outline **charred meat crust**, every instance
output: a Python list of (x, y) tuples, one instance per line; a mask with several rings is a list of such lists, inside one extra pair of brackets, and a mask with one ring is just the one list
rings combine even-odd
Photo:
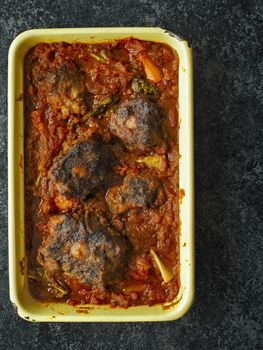
[(124, 180), (123, 185), (114, 187), (108, 190), (106, 196), (106, 200), (108, 205), (110, 209), (113, 213), (122, 213), (132, 208), (142, 208), (147, 209), (160, 206), (164, 200), (164, 191), (162, 187), (161, 183), (159, 179), (149, 174), (142, 174), (137, 176), (127, 175)]
[(61, 65), (56, 66), (56, 68), (45, 70), (41, 70), (37, 61), (32, 66), (33, 84), (37, 87), (39, 94), (42, 94), (42, 90), (48, 87), (49, 91), (47, 95), (47, 101), (52, 107), (54, 109), (62, 112), (62, 116), (66, 118), (72, 113), (83, 114), (87, 111), (87, 106), (85, 100), (85, 76), (76, 64), (75, 62), (69, 61)]
[(98, 188), (102, 183), (108, 174), (110, 174), (114, 164), (115, 160), (110, 147), (96, 140), (90, 140), (76, 145), (64, 156), (57, 160), (50, 169), (51, 179), (51, 184), (56, 187), (57, 191), (62, 194), (66, 194), (80, 200), (84, 200), (89, 195), (95, 193)]
[(162, 129), (160, 119), (161, 114), (158, 106), (148, 99), (146, 98), (135, 98), (126, 100), (120, 104), (116, 112), (112, 117), (110, 125), (111, 129), (115, 135), (121, 139), (130, 149), (135, 150), (143, 151), (149, 148), (160, 144), (162, 137)]
[(130, 249), (128, 239), (109, 227), (103, 227), (99, 225), (87, 228), (84, 217), (80, 218), (75, 218), (69, 215), (58, 215), (50, 218), (48, 226), (50, 234), (46, 240), (38, 250), (38, 261), (50, 275), (57, 273), (65, 273), (71, 277), (76, 279), (81, 283), (96, 287), (105, 287), (112, 284), (116, 280), (121, 278), (129, 262)]

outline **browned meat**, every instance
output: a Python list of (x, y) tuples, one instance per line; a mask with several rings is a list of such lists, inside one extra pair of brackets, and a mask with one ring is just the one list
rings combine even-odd
[(50, 233), (47, 239), (38, 250), (38, 261), (44, 268), (50, 280), (56, 275), (64, 273), (71, 277), (75, 278), (81, 283), (90, 285), (96, 287), (106, 287), (121, 277), (128, 263), (130, 250), (128, 240), (117, 232), (107, 227), (103, 227), (98, 224), (87, 227), (84, 218), (78, 219), (68, 215), (58, 215), (50, 218), (48, 225)]
[[(42, 89), (44, 89), (48, 86), (49, 90), (47, 96), (47, 102), (51, 105), (53, 109), (61, 111), (63, 117), (66, 118), (72, 113), (83, 114), (87, 111), (87, 108), (84, 97), (85, 89), (85, 76), (74, 62), (69, 61), (55, 69), (51, 69), (47, 72), (44, 70), (39, 70), (38, 62), (35, 63), (32, 68), (33, 78), (34, 76), (33, 82), (38, 89), (40, 94), (42, 93)], [(35, 70), (39, 74), (33, 74)]]
[(160, 144), (162, 135), (160, 120), (160, 112), (156, 105), (152, 102), (144, 98), (139, 98), (135, 99), (127, 100), (120, 105), (116, 112), (112, 117), (110, 125), (111, 129), (115, 134), (118, 137), (126, 144), (129, 149), (143, 151), (150, 147)]
[(101, 142), (90, 140), (76, 145), (64, 156), (55, 162), (51, 168), (50, 172), (51, 180), (51, 186), (55, 187), (60, 194), (65, 194), (73, 197), (77, 199), (83, 200), (90, 194), (94, 194), (104, 180), (107, 175), (110, 174), (114, 163), (114, 159), (110, 147), (105, 145)]
[(159, 180), (155, 177), (149, 174), (144, 174), (139, 176), (127, 175), (125, 178), (122, 186), (113, 187), (109, 189), (106, 195), (106, 200), (108, 205), (110, 209), (113, 213), (122, 213), (132, 208), (144, 208), (157, 207), (163, 203), (164, 199), (164, 191)]

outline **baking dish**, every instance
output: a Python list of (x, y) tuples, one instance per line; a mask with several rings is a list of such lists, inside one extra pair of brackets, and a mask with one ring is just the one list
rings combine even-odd
[[(22, 33), (12, 42), (9, 52), (8, 85), (8, 164), (9, 198), (9, 266), (10, 298), (20, 316), (28, 321), (52, 321), (79, 322), (98, 321), (102, 322), (117, 321), (159, 321), (174, 320), (184, 315), (192, 303), (194, 292), (194, 219), (193, 156), (193, 106), (192, 83), (192, 53), (187, 42), (169, 32), (159, 28), (78, 28), (76, 29), (44, 29), (30, 30)], [(24, 141), (23, 134), (24, 130), (23, 119), (23, 79), (24, 57), (27, 51), (38, 43), (43, 42), (57, 42), (61, 41), (72, 42), (79, 41), (88, 43), (105, 41), (130, 37), (131, 36), (143, 40), (147, 40), (165, 43), (174, 48), (178, 53), (180, 62), (179, 71), (179, 116), (180, 120), (179, 139), (179, 151), (181, 156), (179, 165), (180, 179), (180, 188), (184, 190), (184, 195), (180, 204), (180, 219), (181, 223), (180, 236), (180, 276), (181, 284), (179, 293), (176, 299), (171, 303), (163, 305), (131, 307), (127, 309), (88, 305), (74, 307), (66, 304), (52, 303), (42, 303), (34, 299), (28, 291), (26, 267), (24, 223), (24, 180), (23, 163)]]

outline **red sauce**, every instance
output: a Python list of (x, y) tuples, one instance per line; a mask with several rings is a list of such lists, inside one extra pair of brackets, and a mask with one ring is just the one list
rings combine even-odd
[[(179, 286), (179, 212), (178, 131), (178, 70), (179, 62), (177, 53), (165, 44), (141, 41), (130, 38), (103, 44), (65, 43), (39, 44), (28, 52), (25, 61), (25, 181), (26, 229), (29, 287), (32, 295), (39, 300), (65, 302), (71, 305), (86, 304), (109, 304), (113, 307), (117, 306), (150, 305), (171, 301), (177, 296)], [(150, 254), (150, 249), (154, 250), (175, 277), (166, 283)], [(87, 223), (92, 216), (93, 224)]]

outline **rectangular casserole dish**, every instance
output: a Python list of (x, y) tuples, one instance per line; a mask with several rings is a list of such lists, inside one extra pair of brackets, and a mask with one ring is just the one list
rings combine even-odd
[[(176, 320), (185, 314), (191, 305), (194, 294), (194, 227), (193, 144), (193, 103), (192, 80), (192, 52), (187, 42), (169, 32), (159, 28), (78, 28), (76, 29), (44, 29), (30, 30), (22, 33), (13, 40), (9, 52), (8, 83), (8, 163), (9, 207), (9, 270), (10, 298), (20, 317), (30, 321), (97, 322), (158, 321)], [(171, 303), (163, 305), (131, 307), (127, 309), (113, 308), (106, 306), (95, 306), (91, 305), (75, 307), (66, 304), (54, 303), (42, 303), (34, 299), (28, 291), (27, 270), (21, 271), (26, 264), (24, 221), (24, 128), (23, 86), (24, 60), (25, 55), (30, 48), (41, 42), (80, 42), (93, 43), (125, 38), (133, 36), (137, 39), (166, 43), (178, 52), (180, 64), (179, 69), (179, 118), (180, 122), (179, 135), (179, 146), (180, 158), (179, 165), (180, 181), (179, 185), (185, 194), (180, 203), (180, 277), (181, 285), (177, 298)]]

